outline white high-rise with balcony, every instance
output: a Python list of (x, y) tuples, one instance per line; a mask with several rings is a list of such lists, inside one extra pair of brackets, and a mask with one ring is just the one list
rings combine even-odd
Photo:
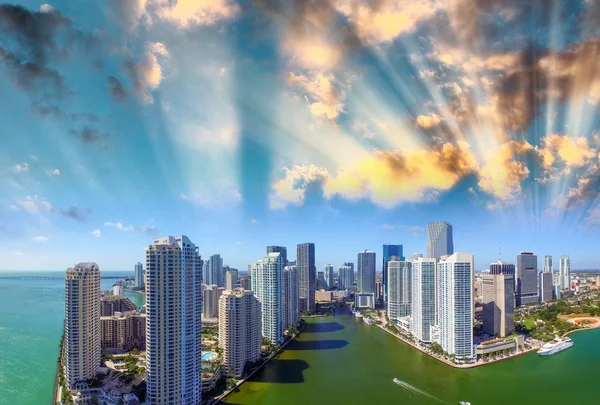
[(135, 286), (140, 289), (144, 289), (144, 272), (142, 263), (139, 262), (135, 264), (134, 273)]
[(436, 259), (418, 257), (412, 264), (412, 308), (411, 315), (412, 319), (411, 326), (411, 331), (418, 340), (427, 343), (432, 342), (430, 331), (431, 326), (435, 325), (436, 297), (435, 288)]
[(411, 315), (411, 298), (412, 292), (411, 283), (412, 285), (411, 273), (412, 263), (407, 261), (389, 261), (387, 269), (388, 280), (387, 284), (388, 288), (388, 300), (387, 304), (388, 316), (391, 321), (396, 321)]
[(85, 381), (96, 377), (97, 369), (101, 363), (100, 299), (100, 270), (96, 263), (79, 263), (74, 267), (66, 270), (65, 279), (65, 351), (66, 359), (64, 369), (68, 389), (75, 390), (87, 388)]
[(440, 331), (440, 343), (444, 351), (451, 355), (455, 354), (457, 358), (474, 359), (475, 355), (473, 341), (473, 295), (472, 264), (475, 258), (470, 254), (456, 252), (438, 263), (436, 276), (437, 290), (437, 304), (438, 320)]
[(571, 286), (570, 273), (570, 256), (561, 256), (560, 259), (559, 275), (560, 279), (560, 286), (562, 290), (566, 289), (570, 290)]
[(222, 369), (225, 376), (236, 377), (242, 377), (246, 362), (254, 362), (260, 359), (262, 337), (261, 314), (260, 303), (251, 291), (236, 288), (232, 290), (225, 290), (219, 299), (219, 347), (223, 350), (222, 357)]
[(261, 304), (262, 322), (262, 335), (270, 339), (274, 343), (282, 342), (284, 335), (284, 301), (283, 258), (279, 252), (268, 253), (265, 258), (257, 261), (251, 267), (251, 280), (252, 290)]
[(154, 405), (195, 405), (201, 402), (201, 329), (202, 311), (201, 260), (196, 246), (185, 236), (168, 236), (155, 239), (146, 252), (146, 297), (147, 313), (146, 336), (146, 364), (147, 398), (148, 403)]

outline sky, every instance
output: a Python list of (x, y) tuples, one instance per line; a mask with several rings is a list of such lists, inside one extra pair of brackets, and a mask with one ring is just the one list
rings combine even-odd
[(241, 269), (264, 256), (267, 244), (287, 246), (292, 260), (298, 243), (315, 242), (317, 267), (354, 260), (362, 249), (374, 250), (381, 260), (382, 244), (403, 244), (405, 253), (426, 252), (426, 223), (441, 220), (453, 223), (455, 250), (474, 254), (477, 271), (499, 258), (514, 264), (518, 251), (532, 251), (540, 257), (570, 255), (573, 269), (599, 268), (600, 216), (600, 0), (317, 0), (78, 0), (45, 2), (28, 0), (0, 5), (0, 270), (61, 270), (83, 261), (96, 261), (103, 270), (133, 269), (155, 236), (186, 234), (198, 247), (203, 258), (219, 252), (227, 265)]

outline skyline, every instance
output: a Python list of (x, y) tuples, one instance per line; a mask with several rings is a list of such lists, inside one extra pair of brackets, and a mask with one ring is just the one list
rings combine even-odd
[(314, 242), (316, 268), (331, 263), (336, 268), (366, 249), (377, 253), (377, 272), (381, 271), (382, 244), (403, 244), (406, 258), (416, 252), (426, 254), (426, 223), (445, 220), (453, 225), (455, 251), (473, 254), (477, 271), (498, 260), (498, 245), (502, 246), (502, 260), (515, 264), (519, 251), (533, 251), (538, 257), (570, 255), (573, 270), (600, 267), (596, 251), (600, 218), (598, 171), (600, 167), (600, 85), (599, 0), (555, 1), (520, 8), (517, 0), (378, 1), (355, 0), (274, 2), (263, 0), (241, 1), (154, 0), (86, 2), (86, 7), (65, 0), (49, 2), (24, 0), (18, 6), (0, 3), (0, 78), (3, 128), (0, 137), (0, 223), (2, 270), (63, 270), (75, 262), (96, 261), (103, 270), (132, 269), (156, 236), (185, 234), (196, 243), (204, 260), (218, 252), (226, 264), (243, 271), (271, 245), (286, 246), (291, 253), (299, 243)]

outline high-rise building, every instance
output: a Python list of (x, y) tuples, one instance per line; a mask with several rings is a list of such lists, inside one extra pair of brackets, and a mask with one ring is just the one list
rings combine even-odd
[(112, 316), (116, 312), (127, 312), (134, 311), (137, 309), (135, 305), (129, 298), (121, 296), (107, 295), (109, 296), (102, 296), (100, 300), (100, 316)]
[(383, 290), (384, 284), (383, 286), (383, 281), (376, 281), (375, 286), (375, 301), (380, 304), (383, 304), (383, 296), (384, 288)]
[(571, 290), (570, 269), (570, 257), (565, 255), (560, 257), (559, 275), (560, 279), (560, 283), (561, 289), (566, 290), (564, 289)]
[(347, 262), (342, 266), (338, 266), (338, 290), (350, 289), (354, 286), (354, 263)]
[(286, 266), (283, 273), (284, 283), (284, 326), (295, 325), (300, 322), (299, 297), (299, 278), (296, 266)]
[(358, 291), (364, 294), (375, 294), (376, 265), (376, 256), (375, 252), (365, 250), (358, 254), (357, 268), (358, 274)]
[(185, 236), (168, 236), (156, 238), (146, 251), (146, 303), (147, 307), (146, 346), (146, 361), (147, 401), (154, 405), (178, 404), (183, 405), (195, 405), (201, 402), (201, 368), (202, 344), (201, 315), (202, 293), (201, 276), (202, 264), (197, 247)]
[(334, 269), (333, 265), (329, 264), (325, 265), (325, 272), (324, 270), (325, 276), (325, 285), (326, 285), (325, 289), (327, 290), (331, 290), (334, 286)]
[(144, 274), (143, 267), (142, 263), (139, 262), (135, 264), (134, 271), (134, 279), (136, 288), (141, 289), (145, 288), (144, 287)]
[(316, 310), (315, 301), (315, 294), (317, 283), (315, 260), (315, 247), (314, 243), (305, 243), (297, 245), (297, 251), (296, 266), (299, 274), (300, 290), (300, 310), (303, 311), (307, 310), (312, 311)]
[(236, 289), (224, 291), (219, 300), (219, 346), (222, 350), (222, 371), (225, 376), (232, 377), (239, 377), (243, 375), (246, 363), (260, 360), (262, 335), (261, 314), (261, 306), (258, 300), (251, 291), (236, 288)]
[(511, 335), (514, 329), (514, 274), (509, 274), (498, 273), (496, 274), (484, 274), (481, 276), (482, 280), (483, 314), (483, 329), (486, 333), (500, 337), (505, 337)]
[(553, 300), (553, 280), (552, 273), (543, 271), (545, 272), (539, 272), (539, 276), (538, 285), (539, 291), (538, 293), (540, 302), (545, 302)]
[(415, 261), (419, 259), (419, 258), (423, 258), (423, 254), (419, 253), (413, 253), (408, 259), (408, 261)]
[(205, 260), (203, 261), (202, 262), (202, 283), (206, 285), (209, 285), (212, 278), (210, 274), (210, 262), (209, 260)]
[(279, 252), (281, 255), (283, 260), (284, 266), (284, 267), (288, 265), (287, 248), (282, 246), (267, 246), (267, 254)]
[(261, 305), (262, 323), (262, 335), (268, 338), (274, 343), (279, 343), (283, 338), (284, 328), (284, 298), (283, 259), (278, 251), (274, 253), (270, 253), (263, 259), (259, 260), (251, 266), (251, 276), (252, 290)]
[(388, 316), (391, 321), (396, 321), (411, 315), (412, 278), (411, 271), (412, 263), (407, 261), (390, 261), (388, 264), (388, 297), (387, 306)]
[(145, 350), (146, 338), (146, 314), (142, 314), (136, 311), (131, 311), (127, 312), (116, 312), (109, 316), (100, 316), (101, 344), (102, 350), (120, 350), (129, 351), (133, 349)]
[(211, 255), (209, 261), (208, 280), (203, 280), (203, 283), (208, 285), (211, 284), (215, 284), (219, 287), (224, 287), (223, 266), (223, 260), (220, 256), (220, 254)]
[(228, 290), (232, 290), (237, 287), (238, 281), (238, 270), (233, 268), (228, 268), (230, 269), (226, 271), (225, 276), (225, 289)]
[(538, 269), (537, 256), (530, 252), (521, 252), (517, 257), (517, 261), (516, 290), (515, 294), (516, 300), (516, 305), (518, 306), (530, 304), (538, 302)]
[(471, 265), (474, 260), (471, 254), (457, 252), (440, 261), (437, 266), (436, 282), (437, 286), (437, 308), (440, 333), (440, 343), (443, 349), (450, 355), (454, 354), (458, 358), (473, 359), (475, 355), (473, 341), (473, 285)]
[(324, 274), (324, 272), (317, 272), (317, 284), (316, 291), (321, 290), (326, 290), (326, 282)]
[(112, 291), (112, 295), (115, 296), (123, 296), (123, 292), (124, 290), (122, 285), (116, 284), (114, 285), (113, 285), (111, 289)]
[(202, 314), (203, 318), (214, 318), (218, 317), (218, 309), (219, 291), (217, 285), (208, 285), (203, 287)]
[(490, 264), (490, 270), (489, 274), (494, 274), (515, 275), (515, 266), (516, 265), (507, 263), (500, 261), (493, 263)]
[(79, 263), (75, 267), (66, 269), (65, 284), (65, 375), (68, 388), (72, 390), (86, 388), (86, 380), (94, 379), (101, 362), (100, 298), (100, 271), (97, 263)]
[(245, 290), (252, 290), (251, 281), (250, 277), (248, 276), (244, 276), (239, 280), (240, 286), (241, 288)]
[(543, 272), (552, 273), (553, 273), (553, 265), (552, 256), (548, 255), (545, 255), (544, 257), (543, 268)]
[(411, 313), (411, 330), (413, 334), (419, 341), (427, 343), (432, 342), (430, 334), (431, 326), (435, 325), (436, 297), (435, 284), (436, 262), (435, 258), (424, 258), (420, 257), (413, 261), (411, 271), (412, 276)]
[(427, 257), (439, 259), (443, 256), (447, 255), (448, 256), (454, 254), (453, 233), (453, 226), (447, 222), (440, 221), (438, 222), (431, 222), (427, 224)]
[(403, 255), (403, 245), (389, 245), (383, 244), (382, 265), (382, 269), (383, 291), (383, 298), (384, 302), (387, 302), (388, 288), (387, 282), (388, 278), (388, 264), (390, 260), (404, 261), (405, 259)]

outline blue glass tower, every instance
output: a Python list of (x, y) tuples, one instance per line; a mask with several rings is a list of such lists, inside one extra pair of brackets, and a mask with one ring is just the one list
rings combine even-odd
[(388, 264), (392, 257), (397, 257), (396, 261), (397, 260), (403, 261), (406, 259), (403, 255), (403, 245), (387, 245), (383, 244), (383, 262), (382, 269), (384, 297), (384, 302), (387, 302), (388, 280)]

